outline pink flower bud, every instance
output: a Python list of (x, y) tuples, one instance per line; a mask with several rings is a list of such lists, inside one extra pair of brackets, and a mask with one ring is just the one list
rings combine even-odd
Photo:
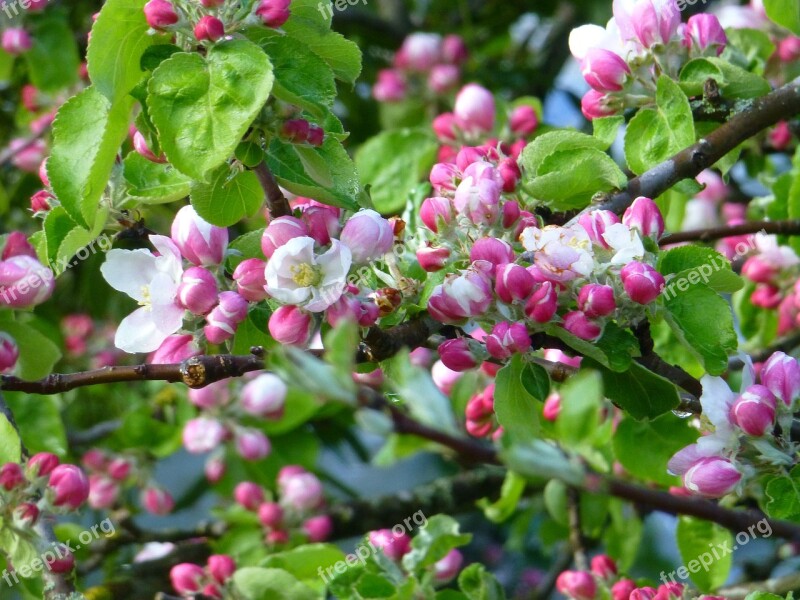
[(202, 583), (205, 578), (205, 572), (203, 568), (197, 565), (189, 563), (181, 563), (172, 567), (170, 571), (170, 580), (173, 587), (178, 594), (187, 595), (202, 591)]
[(648, 304), (657, 298), (661, 292), (665, 284), (663, 276), (650, 266), (646, 264), (636, 261), (632, 261), (622, 268), (620, 275), (624, 288), (629, 297), (635, 302), (641, 304)]
[[(430, 174), (429, 179), (437, 194), (445, 191), (454, 191), (456, 188), (455, 180), (461, 175), (458, 169), (453, 163), (436, 163), (432, 168)], [(420, 215), (422, 211), (422, 207), (420, 207)], [(449, 210), (452, 217), (452, 209)]]
[(204, 7), (209, 8), (215, 8), (220, 6), (224, 4), (225, 0), (200, 0), (201, 3)]
[(268, 327), (270, 335), (277, 341), (282, 344), (297, 346), (303, 346), (307, 343), (311, 336), (313, 327), (313, 321), (310, 315), (295, 306), (287, 305), (278, 308), (271, 316), (269, 320)]
[(264, 501), (264, 492), (262, 488), (256, 484), (252, 482), (245, 481), (240, 483), (235, 487), (233, 495), (236, 502), (247, 510), (255, 512)]
[(789, 63), (794, 61), (800, 58), (800, 37), (790, 35), (779, 42), (776, 53), (778, 57), (782, 62)]
[(792, 132), (787, 121), (779, 121), (770, 131), (768, 136), (771, 146), (778, 150), (785, 150), (791, 142), (792, 138)]
[(324, 129), (315, 125), (310, 125), (309, 131), (307, 139), (307, 143), (312, 146), (319, 147), (323, 145), (325, 137)]
[(166, 158), (163, 154), (160, 156), (156, 156), (149, 147), (143, 135), (137, 130), (133, 136), (133, 145), (136, 152), (148, 160), (155, 163), (166, 163)]
[(188, 390), (188, 397), (191, 403), (201, 409), (212, 409), (224, 406), (228, 403), (230, 398), (229, 389), (229, 379), (223, 379), (204, 386), (201, 388), (193, 388)]
[(543, 416), (547, 421), (554, 422), (557, 418), (561, 409), (561, 396), (556, 392), (552, 392), (545, 400), (543, 407)]
[(264, 255), (269, 258), (273, 255), (274, 251), (292, 239), (309, 235), (309, 231), (305, 222), (297, 218), (290, 216), (285, 216), (274, 219), (267, 227), (262, 236), (261, 245)]
[(765, 435), (771, 428), (774, 423), (776, 399), (767, 387), (755, 384), (748, 387), (730, 407), (730, 420), (747, 434), (752, 436), (759, 437)]
[(578, 297), (578, 306), (581, 311), (585, 313), (587, 317), (594, 318), (610, 315), (616, 309), (616, 305), (613, 288), (607, 285), (595, 284), (588, 284), (581, 287)]
[(500, 264), (496, 267), (495, 276), (495, 291), (502, 301), (509, 303), (526, 299), (531, 295), (534, 285), (534, 281), (533, 277), (527, 269), (520, 265), (509, 262), (504, 264)]
[(779, 306), (783, 298), (783, 292), (776, 286), (759, 284), (750, 296), (750, 300), (753, 305), (766, 309), (773, 309)]
[(266, 298), (268, 295), (264, 288), (266, 283), (265, 276), (266, 263), (256, 258), (251, 258), (243, 261), (237, 266), (233, 273), (233, 278), (237, 284), (237, 293), (250, 302), (257, 302)]
[[(657, 3), (650, 0), (633, 3), (631, 14), (624, 15), (615, 4), (614, 9), (614, 15), (623, 36), (629, 39), (631, 29), (643, 46), (650, 48), (655, 45), (668, 43), (676, 33), (680, 22), (680, 13), (676, 0), (669, 0)], [(631, 5), (620, 5), (620, 8), (627, 7)]]
[(60, 463), (59, 458), (54, 454), (46, 452), (40, 452), (31, 457), (28, 461), (27, 466), (27, 471), (31, 477), (42, 477), (49, 476), (52, 472)]
[(500, 239), (491, 237), (486, 237), (476, 240), (470, 250), (470, 261), (486, 260), (496, 267), (514, 261), (514, 253), (513, 249), (509, 243)]
[(208, 458), (204, 466), (204, 472), (207, 479), (210, 483), (214, 484), (219, 482), (225, 474), (226, 470), (226, 465), (222, 458), (213, 456)]
[(459, 127), (468, 132), (487, 133), (493, 129), (495, 118), (495, 103), (491, 92), (479, 85), (472, 83), (463, 87), (459, 92), (455, 100), (454, 114)]
[(538, 125), (538, 117), (533, 107), (526, 105), (521, 105), (513, 110), (509, 118), (509, 126), (512, 132), (517, 135), (526, 137), (534, 133)]
[(742, 266), (741, 274), (755, 283), (772, 284), (776, 276), (779, 272), (779, 268), (765, 260), (762, 256), (753, 256), (748, 258)]
[(556, 289), (552, 282), (546, 281), (535, 286), (535, 289), (528, 299), (525, 305), (524, 311), (527, 317), (538, 323), (546, 323), (550, 321), (555, 314), (558, 307), (558, 297)]
[(166, 338), (159, 348), (149, 356), (147, 362), (151, 364), (173, 364), (180, 363), (189, 358), (200, 355), (202, 352), (192, 335), (186, 334), (181, 335), (172, 335)]
[(63, 556), (60, 558), (56, 558), (54, 553), (46, 553), (43, 556), (46, 568), (54, 573), (61, 574), (69, 573), (74, 569), (75, 563), (74, 555), (65, 548), (61, 548), (61, 552)]
[(32, 41), (30, 36), (26, 30), (22, 28), (9, 28), (3, 31), (1, 44), (4, 51), (13, 56), (19, 55), (29, 50), (32, 46)]
[(0, 262), (0, 305), (16, 308), (29, 308), (45, 302), (52, 294), (55, 286), (54, 275), (50, 268), (45, 267), (35, 258), (25, 255), (16, 255)]
[(289, 7), (291, 0), (261, 0), (255, 12), (256, 15), (261, 19), (265, 26), (272, 28), (279, 28), (289, 19), (290, 13)]
[(331, 243), (332, 238), (337, 237), (339, 230), (339, 216), (338, 211), (329, 207), (317, 206), (312, 206), (304, 210), (302, 218), (307, 225), (309, 231), (308, 235), (314, 239), (321, 246), (325, 246)]
[(581, 73), (588, 84), (597, 91), (603, 92), (620, 91), (631, 72), (626, 62), (618, 55), (612, 51), (601, 48), (591, 48), (581, 62)]
[(448, 198), (440, 197), (431, 197), (425, 199), (420, 206), (419, 217), (428, 228), (436, 234), (440, 227), (448, 225), (452, 222), (454, 215), (452, 203)]
[(222, 586), (226, 581), (232, 577), (236, 570), (236, 563), (230, 556), (222, 554), (217, 554), (209, 557), (207, 563), (207, 568), (208, 572), (215, 581)]
[(602, 333), (602, 327), (598, 324), (590, 319), (586, 314), (581, 311), (572, 311), (564, 315), (562, 325), (567, 331), (580, 338), (589, 341), (594, 341), (600, 337)]
[(468, 59), (469, 53), (466, 44), (461, 36), (455, 34), (451, 34), (444, 37), (442, 44), (442, 59), (447, 62), (458, 65), (463, 64)]
[(119, 484), (105, 475), (97, 474), (91, 474), (89, 478), (90, 489), (88, 499), (89, 506), (96, 510), (111, 509), (119, 498), (120, 492), (120, 488)]
[(445, 366), (441, 360), (437, 360), (433, 365), (431, 369), (432, 378), (434, 383), (441, 392), (446, 395), (450, 394), (454, 385), (462, 375), (462, 373), (454, 371)]
[(271, 451), (271, 445), (267, 437), (260, 431), (256, 429), (244, 429), (237, 432), (235, 440), (236, 449), (239, 454), (244, 460), (253, 461), (261, 460), (269, 455)]
[(528, 351), (531, 347), (531, 343), (530, 336), (525, 325), (521, 323), (513, 323), (501, 322), (494, 326), (490, 335), (485, 338), (486, 349), (493, 358), (503, 360), (516, 353), (523, 353)]
[(221, 264), (228, 246), (228, 234), (227, 229), (209, 224), (198, 215), (192, 206), (188, 205), (181, 208), (174, 218), (171, 229), (171, 236), (173, 241), (178, 247), (182, 255), (193, 264), (204, 266)]
[(282, 488), (295, 476), (308, 473), (308, 471), (303, 467), (299, 465), (286, 465), (279, 470), (276, 480), (279, 488)]
[(217, 419), (206, 417), (199, 417), (189, 421), (185, 424), (182, 437), (184, 446), (189, 453), (204, 453), (215, 449), (226, 439), (228, 432), (224, 425)]
[[(682, 584), (674, 583), (669, 583), (658, 586), (656, 600), (672, 600), (674, 599), (679, 600), (683, 597), (684, 587)], [(708, 600), (713, 597), (703, 596), (702, 600)], [(720, 600), (725, 600), (724, 598), (720, 598)]]
[(477, 261), (466, 271), (459, 275), (455, 274), (448, 275), (443, 283), (436, 288), (428, 300), (428, 309), (431, 317), (444, 323), (454, 323), (470, 317), (479, 316), (486, 312), (493, 299), (492, 283), (490, 278), (487, 274), (491, 269), (491, 264), (483, 261)]
[(177, 23), (179, 18), (171, 2), (167, 0), (150, 0), (144, 7), (144, 11), (147, 22), (150, 27), (157, 30), (162, 30)]
[(218, 296), (217, 281), (213, 274), (203, 267), (191, 267), (183, 273), (177, 292), (178, 303), (184, 308), (197, 315), (205, 315), (217, 304)]
[(124, 481), (130, 474), (132, 467), (131, 463), (127, 460), (123, 458), (115, 458), (108, 464), (108, 473), (111, 478), (118, 481)]
[(26, 483), (26, 480), (22, 469), (20, 465), (16, 463), (5, 463), (0, 469), (0, 484), (6, 491), (10, 491)]
[(433, 567), (434, 573), (434, 580), (440, 583), (447, 582), (455, 578), (459, 571), (463, 562), (463, 555), (456, 549), (451, 549), (446, 556), (435, 563)]
[(210, 343), (218, 344), (233, 336), (239, 324), (247, 317), (248, 302), (237, 293), (232, 291), (223, 291), (218, 296), (219, 302), (217, 306), (213, 308), (206, 318), (207, 323), (204, 328), (204, 332)]
[(31, 205), (31, 209), (34, 213), (45, 212), (49, 211), (51, 207), (50, 202), (54, 197), (53, 194), (46, 190), (40, 190), (32, 195), (30, 201)]
[(503, 182), (502, 186), (502, 190), (507, 193), (514, 192), (521, 177), (521, 171), (515, 159), (507, 158), (500, 162), (497, 168), (497, 170)]
[(34, 258), (37, 257), (36, 251), (22, 232), (18, 231), (13, 231), (8, 234), (5, 245), (2, 252), (2, 261), (15, 256), (24, 255)]
[(477, 367), (479, 362), (471, 350), (469, 341), (463, 337), (445, 341), (439, 346), (438, 351), (442, 362), (451, 370), (461, 372)]
[(46, 144), (44, 140), (38, 139), (32, 142), (22, 138), (14, 138), (9, 144), (9, 150), (12, 154), (12, 163), (21, 170), (31, 173), (37, 173), (42, 162), (47, 148)]
[(281, 499), (281, 505), (292, 507), (295, 511), (304, 512), (315, 509), (321, 506), (324, 501), (322, 484), (316, 476), (310, 473), (304, 472), (287, 478), (280, 483)]
[(454, 114), (452, 113), (444, 113), (434, 118), (432, 122), (432, 128), (438, 140), (443, 143), (455, 142), (459, 135), (458, 131), (459, 125)]
[(502, 188), (493, 178), (485, 177), (477, 179), (471, 176), (466, 176), (455, 191), (453, 203), (457, 212), (467, 218), (476, 225), (494, 225), (499, 217), (499, 201)]
[(780, 351), (774, 353), (763, 365), (760, 375), (761, 382), (777, 397), (783, 401), (786, 406), (791, 406), (796, 397), (800, 394), (800, 363), (794, 358)]
[(374, 210), (366, 209), (360, 211), (348, 219), (340, 235), (340, 241), (348, 247), (352, 253), (353, 263), (365, 263), (379, 258), (391, 250), (394, 238), (393, 230), (389, 222)]
[(603, 236), (607, 228), (615, 224), (620, 223), (620, 220), (615, 213), (605, 210), (595, 210), (588, 213), (584, 213), (578, 218), (578, 223), (586, 232), (593, 243), (607, 249), (609, 247)]
[(716, 202), (723, 200), (728, 196), (728, 187), (719, 175), (714, 171), (706, 169), (697, 175), (696, 180), (704, 186), (704, 189), (697, 193), (696, 197)]
[(591, 570), (594, 574), (602, 579), (614, 579), (617, 574), (617, 566), (614, 560), (606, 555), (597, 555), (591, 559)]
[(613, 100), (613, 97), (594, 89), (591, 89), (585, 93), (581, 100), (581, 109), (582, 113), (586, 119), (590, 120), (616, 114), (622, 107), (621, 102)]
[(611, 587), (612, 600), (628, 600), (631, 594), (637, 587), (636, 583), (632, 580), (628, 579), (621, 579)]
[(629, 600), (656, 600), (657, 590), (649, 586), (644, 587), (638, 588), (632, 591), (629, 597)]
[(377, 75), (377, 80), (372, 90), (373, 96), (378, 102), (399, 102), (406, 98), (406, 84), (401, 74), (396, 69), (381, 69)]
[(460, 77), (460, 72), (459, 68), (453, 65), (443, 64), (439, 64), (432, 68), (428, 77), (428, 86), (435, 92), (439, 94), (444, 94), (457, 85)]
[(71, 464), (62, 464), (55, 467), (51, 473), (48, 485), (53, 494), (53, 505), (67, 507), (74, 510), (80, 507), (87, 499), (90, 491), (88, 478), (79, 467)]
[(368, 532), (368, 540), (370, 544), (379, 549), (389, 558), (395, 561), (399, 561), (404, 555), (410, 551), (411, 538), (405, 533), (401, 533), (398, 537), (391, 529), (382, 529)]
[(436, 248), (427, 243), (426, 246), (419, 248), (416, 252), (417, 259), (421, 267), (428, 272), (434, 272), (440, 270), (446, 266), (451, 253), (449, 249), (445, 248)]
[(15, 368), (19, 355), (19, 349), (14, 339), (5, 332), (0, 332), (0, 373), (10, 373)]
[(199, 41), (207, 40), (213, 42), (215, 42), (225, 35), (225, 28), (223, 22), (217, 18), (211, 15), (205, 15), (200, 18), (194, 29), (195, 38)]
[(318, 515), (308, 519), (303, 523), (302, 528), (310, 543), (318, 543), (323, 542), (328, 539), (333, 532), (333, 523), (331, 519), (328, 515)]
[(30, 502), (20, 503), (14, 510), (13, 513), (14, 520), (19, 524), (17, 525), (25, 528), (32, 527), (38, 521), (41, 511), (36, 505)]
[[(502, 211), (502, 226), (508, 229), (520, 221), (520, 217), (524, 214), (520, 209), (519, 204), (515, 201), (508, 201), (503, 204)], [(515, 231), (515, 237), (518, 237), (524, 227), (520, 228), (516, 226)], [(526, 215), (531, 214), (525, 211)]]
[(629, 227), (638, 229), (643, 235), (652, 237), (656, 240), (662, 236), (664, 231), (664, 220), (658, 207), (652, 199), (642, 196), (638, 196), (634, 201), (625, 211), (622, 218), (622, 223)]
[(305, 119), (289, 119), (282, 124), (281, 131), (282, 136), (289, 141), (295, 143), (303, 143), (307, 141), (309, 133), (310, 123)]
[(715, 56), (719, 56), (727, 43), (727, 37), (721, 24), (716, 16), (710, 13), (700, 13), (689, 17), (684, 30), (684, 36), (683, 43), (690, 51), (696, 49), (701, 54), (707, 54), (705, 51), (710, 48)]
[(720, 498), (733, 490), (741, 479), (742, 475), (731, 462), (726, 459), (718, 457), (702, 458), (683, 474), (683, 485), (694, 494), (710, 498)]
[(442, 38), (437, 34), (417, 32), (407, 36), (398, 52), (401, 63), (407, 69), (418, 71), (429, 71), (435, 64), (441, 60), (442, 44)]
[(285, 383), (277, 376), (271, 373), (264, 373), (249, 382), (242, 388), (241, 397), (241, 406), (247, 413), (267, 419), (276, 420), (283, 416), (288, 389)]
[(276, 529), (280, 527), (283, 521), (284, 515), (283, 510), (279, 504), (274, 502), (263, 502), (258, 508), (259, 521), (266, 527)]
[(558, 577), (556, 581), (556, 589), (561, 593), (575, 600), (594, 600), (597, 593), (597, 586), (594, 579), (590, 573), (583, 571), (564, 571)]

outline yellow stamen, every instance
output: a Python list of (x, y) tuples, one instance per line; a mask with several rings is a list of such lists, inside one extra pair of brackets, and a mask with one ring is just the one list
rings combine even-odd
[(317, 286), (323, 278), (319, 268), (305, 263), (298, 265), (293, 265), (291, 268), (292, 278), (295, 283), (301, 287)]

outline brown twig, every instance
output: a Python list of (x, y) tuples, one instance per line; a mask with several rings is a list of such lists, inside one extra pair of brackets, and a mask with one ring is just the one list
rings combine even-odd
[(759, 233), (787, 235), (800, 235), (800, 220), (787, 220), (785, 221), (754, 221), (738, 225), (687, 231), (677, 232), (666, 235), (659, 240), (659, 245), (663, 247), (667, 245), (691, 241), (708, 242), (728, 237)]
[(577, 570), (586, 570), (588, 566), (584, 540), (581, 526), (580, 503), (580, 491), (576, 488), (571, 486), (567, 488), (567, 511), (569, 531), (569, 541)]
[(288, 201), (281, 190), (274, 176), (264, 160), (255, 167), (254, 171), (266, 195), (268, 211), (271, 219), (292, 214), (292, 210)]

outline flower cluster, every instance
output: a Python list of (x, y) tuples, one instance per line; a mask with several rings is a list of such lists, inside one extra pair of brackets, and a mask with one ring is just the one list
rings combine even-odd
[(620, 0), (613, 3), (613, 16), (604, 29), (597, 25), (585, 25), (573, 30), (569, 38), (570, 52), (580, 64), (582, 75), (592, 89), (584, 95), (581, 103), (583, 114), (590, 119), (616, 114), (625, 108), (642, 106), (652, 102), (655, 94), (655, 81), (663, 72), (676, 78), (682, 66), (691, 58), (720, 55), (728, 39), (716, 16), (707, 12), (691, 16), (686, 23), (682, 25), (677, 0)]
[[(382, 529), (368, 532), (367, 539), (370, 545), (379, 550), (402, 570), (402, 559), (411, 549), (412, 538), (404, 532), (399, 534), (395, 531), (390, 529)], [(458, 549), (451, 549), (447, 554), (432, 565), (431, 569), (434, 581), (439, 584), (445, 584), (456, 577), (463, 563), (463, 555)]]
[(374, 98), (380, 102), (398, 102), (410, 97), (422, 97), (443, 95), (449, 92), (458, 84), (461, 77), (460, 68), (468, 57), (468, 51), (462, 39), (456, 35), (448, 35), (443, 38), (439, 34), (417, 32), (408, 36), (394, 56), (392, 68), (381, 70), (372, 91)]
[[(677, 452), (669, 461), (668, 468), (670, 473), (681, 476), (685, 490), (689, 493), (711, 498), (718, 498), (742, 488), (756, 471), (755, 464), (763, 471), (765, 464), (784, 467), (793, 463), (794, 455), (789, 438), (790, 424), (800, 396), (800, 362), (782, 352), (775, 352), (759, 369), (759, 383), (755, 383), (757, 370), (750, 364), (745, 367), (740, 393), (733, 392), (723, 379), (707, 375), (702, 378), (703, 393), (700, 399), (703, 416), (700, 426), (703, 435), (694, 443)], [(775, 428), (776, 424), (780, 425), (780, 432)]]
[(298, 465), (287, 465), (280, 470), (277, 477), (277, 496), (265, 491), (261, 486), (249, 481), (239, 483), (234, 490), (234, 498), (237, 504), (258, 516), (258, 520), (264, 531), (264, 541), (268, 546), (285, 545), (294, 539), (294, 534), (298, 534), (307, 542), (322, 542), (329, 538), (333, 530), (332, 522), (329, 516), (321, 513), (326, 505), (322, 483), (316, 476)]
[(210, 598), (221, 598), (225, 597), (224, 591), (236, 569), (236, 564), (233, 558), (228, 555), (216, 554), (208, 558), (205, 568), (192, 563), (181, 563), (173, 566), (170, 572), (170, 580), (175, 591), (185, 597), (193, 597), (197, 594)]

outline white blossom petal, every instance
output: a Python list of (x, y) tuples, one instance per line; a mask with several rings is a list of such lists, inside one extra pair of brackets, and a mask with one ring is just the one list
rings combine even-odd
[(115, 347), (129, 353), (142, 353), (155, 351), (170, 334), (159, 329), (155, 324), (152, 318), (152, 313), (148, 307), (141, 307), (123, 319), (117, 329), (115, 336)]

